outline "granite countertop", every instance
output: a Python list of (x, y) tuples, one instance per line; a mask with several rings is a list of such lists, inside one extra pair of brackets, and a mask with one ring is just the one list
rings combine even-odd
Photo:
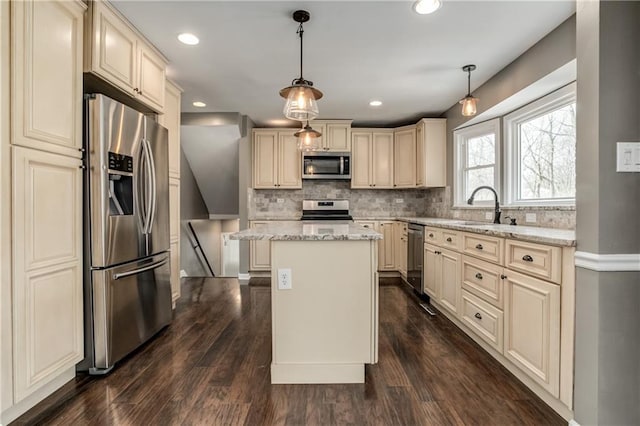
[(499, 237), (516, 239), (531, 242), (571, 247), (576, 246), (575, 230), (569, 230), (549, 228), (526, 226), (488, 223), (451, 219), (420, 217), (411, 218), (403, 217), (396, 219), (407, 222), (424, 225), (470, 232)]
[(243, 240), (267, 240), (290, 241), (315, 241), (338, 240), (378, 240), (382, 239), (382, 234), (370, 229), (349, 221), (314, 222), (290, 221), (280, 221), (275, 223), (270, 223), (258, 225), (254, 228), (246, 229), (230, 235), (230, 239)]

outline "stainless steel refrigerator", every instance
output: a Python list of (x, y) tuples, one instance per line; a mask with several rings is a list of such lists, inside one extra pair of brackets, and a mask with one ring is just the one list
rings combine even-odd
[(96, 374), (105, 374), (113, 368), (114, 364), (146, 341), (171, 322), (172, 308), (170, 280), (169, 243), (168, 131), (150, 118), (131, 108), (100, 94), (85, 95), (85, 135), (86, 163), (84, 204), (85, 214), (84, 228), (85, 256), (84, 298), (85, 302), (85, 358), (78, 366), (78, 370)]

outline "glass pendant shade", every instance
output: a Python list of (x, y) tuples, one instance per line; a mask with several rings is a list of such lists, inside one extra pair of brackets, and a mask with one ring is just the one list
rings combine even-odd
[(465, 116), (472, 116), (476, 114), (477, 110), (476, 105), (477, 99), (470, 95), (468, 95), (463, 99), (459, 102), (462, 104), (462, 115)]
[(298, 149), (301, 151), (316, 151), (321, 149), (321, 133), (311, 128), (308, 122), (307, 122), (306, 126), (302, 129), (294, 134), (294, 136), (298, 137)]
[(312, 88), (306, 85), (296, 85), (290, 87), (286, 102), (283, 110), (285, 117), (289, 118), (289, 119), (303, 122), (315, 119), (319, 114), (317, 102)]

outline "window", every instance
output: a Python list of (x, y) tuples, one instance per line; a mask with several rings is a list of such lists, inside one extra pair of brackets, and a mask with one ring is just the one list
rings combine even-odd
[[(486, 185), (492, 187), (499, 193), (499, 164), (498, 157), (500, 142), (500, 119), (496, 119), (459, 130), (454, 132), (456, 173), (454, 173), (454, 192), (455, 206), (467, 206), (466, 202), (473, 190), (479, 186)], [(481, 191), (476, 195), (474, 205), (493, 205), (493, 194), (489, 191)]]
[(571, 205), (575, 203), (576, 117), (575, 82), (504, 117), (505, 137), (505, 153), (506, 173), (505, 177), (506, 205)]

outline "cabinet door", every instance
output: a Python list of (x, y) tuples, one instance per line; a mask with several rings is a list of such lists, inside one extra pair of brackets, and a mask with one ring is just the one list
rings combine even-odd
[(11, 81), (12, 85), (12, 143), (74, 157), (81, 157), (82, 137), (82, 95), (83, 15), (84, 7), (81, 2), (47, 1), (19, 1), (11, 3), (12, 17)]
[(560, 331), (560, 286), (505, 269), (505, 322), (504, 355), (555, 397), (559, 397)]
[[(271, 269), (270, 248), (270, 240), (250, 240), (250, 270), (255, 271), (268, 271)], [(250, 228), (256, 228), (269, 222), (261, 222), (257, 221), (252, 223), (251, 221)]]
[(395, 246), (396, 244), (394, 240), (394, 221), (384, 221), (379, 223), (379, 232), (383, 235), (383, 239), (378, 242), (379, 251), (378, 254), (378, 266), (380, 271), (390, 271), (397, 270), (395, 259)]
[(170, 238), (170, 242), (178, 242), (180, 235), (180, 179), (170, 178), (169, 181), (169, 211), (170, 215), (169, 220)]
[(136, 95), (135, 91), (137, 80), (136, 58), (137, 54), (137, 36), (126, 24), (110, 7), (107, 2), (97, 1), (89, 3), (93, 9), (93, 29), (94, 33), (92, 39), (94, 43), (92, 54), (92, 61), (91, 70), (132, 96)]
[(429, 244), (425, 244), (424, 249), (423, 274), (424, 278), (424, 292), (436, 300), (440, 299), (439, 278), (441, 275), (441, 261), (439, 256), (436, 252), (438, 251), (437, 247)]
[(13, 271), (14, 275), (13, 290), (14, 402), (18, 402), (69, 369), (83, 358), (83, 293), (82, 270), (82, 177), (81, 160), (73, 158), (20, 147), (12, 147), (13, 164), (12, 175), (12, 185)]
[(393, 188), (393, 173), (394, 168), (393, 159), (394, 154), (393, 141), (393, 133), (389, 132), (385, 133), (378, 133), (374, 132), (372, 135), (372, 148), (371, 183), (376, 188)]
[(133, 90), (137, 89), (137, 93), (140, 100), (159, 112), (163, 111), (165, 100), (165, 69), (166, 65), (163, 59), (159, 56), (150, 48), (142, 42), (138, 42), (138, 80), (137, 85)]
[(401, 188), (412, 188), (416, 186), (416, 128), (405, 130), (395, 132), (394, 153), (394, 187)]
[(460, 312), (461, 300), (461, 281), (460, 276), (461, 254), (444, 249), (440, 249), (441, 274), (440, 279), (440, 297), (439, 301), (442, 306), (457, 316)]
[(164, 103), (164, 113), (158, 117), (159, 123), (168, 129), (169, 153), (169, 177), (180, 178), (180, 165), (181, 157), (180, 136), (181, 90), (169, 81), (167, 80)]
[(172, 296), (172, 301), (175, 308), (175, 301), (180, 298), (181, 293), (180, 284), (180, 245), (179, 241), (170, 243), (170, 277)]
[(406, 277), (407, 271), (407, 257), (408, 245), (407, 224), (403, 222), (395, 222), (395, 238), (396, 243), (395, 250), (395, 259), (397, 263), (397, 268), (401, 275)]
[(277, 168), (278, 172), (278, 178), (277, 187), (282, 188), (302, 188), (301, 164), (302, 160), (301, 152), (298, 148), (298, 138), (294, 135), (295, 131), (289, 132), (279, 132), (279, 137), (278, 149), (279, 147)]
[(425, 182), (425, 163), (423, 160), (425, 156), (424, 151), (425, 147), (423, 135), (424, 135), (424, 123), (419, 123), (416, 127), (416, 186), (423, 187)]
[(277, 184), (276, 165), (277, 161), (278, 131), (255, 131), (253, 141), (253, 188), (275, 188)]
[(426, 187), (442, 187), (446, 185), (446, 119), (423, 119), (417, 128), (421, 130), (421, 135), (417, 137), (417, 170), (420, 174), (416, 177), (422, 181), (420, 185)]
[(326, 135), (324, 135), (325, 147), (328, 151), (334, 151), (347, 152), (351, 151), (350, 124), (326, 123)]
[(371, 182), (372, 148), (371, 141), (371, 133), (367, 132), (357, 132), (353, 131), (351, 135), (352, 141), (352, 156), (351, 161), (352, 171), (351, 188), (371, 188)]

